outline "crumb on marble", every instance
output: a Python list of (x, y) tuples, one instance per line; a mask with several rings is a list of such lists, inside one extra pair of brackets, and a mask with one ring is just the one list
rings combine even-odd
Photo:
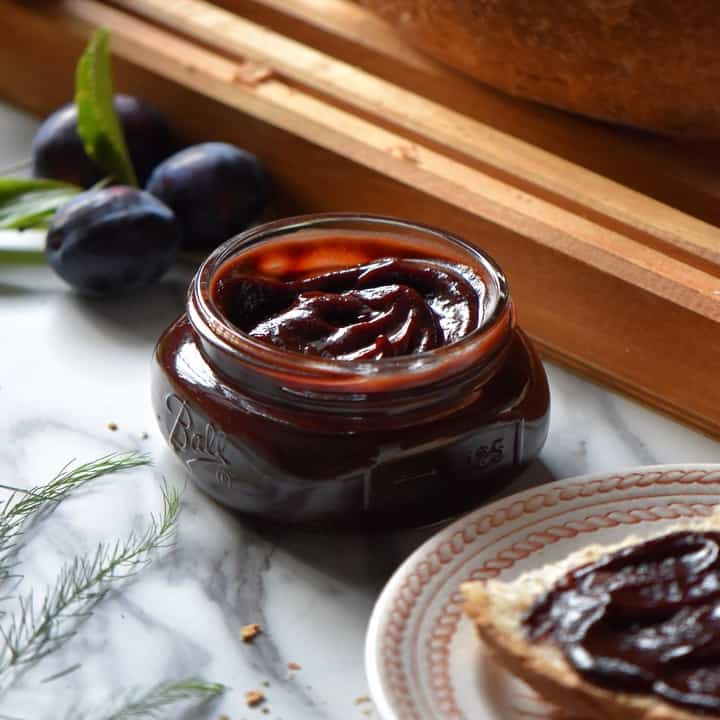
[(363, 696), (359, 696), (355, 698), (354, 703), (355, 705), (359, 705), (370, 702), (370, 698), (368, 696), (364, 695)]
[(264, 687), (270, 687), (270, 682), (267, 680), (262, 680), (260, 684)]
[(244, 626), (241, 630), (241, 635), (243, 642), (248, 643), (253, 642), (256, 637), (261, 633), (261, 628), (259, 624), (253, 623)]
[(302, 669), (301, 665), (295, 662), (288, 662), (287, 666), (289, 670), (296, 671), (297, 671)]
[(109, 430), (114, 432), (118, 430), (118, 426), (116, 422), (112, 421), (107, 424), (107, 427)]
[[(146, 440), (150, 438), (149, 433), (145, 432), (142, 432), (140, 437), (141, 437), (142, 440)], [(229, 720), (229, 718), (227, 719)]]
[(224, 714), (219, 716), (218, 720), (230, 720), (230, 718), (228, 715)]
[(270, 712), (269, 708), (267, 707), (263, 707), (261, 710), (262, 713), (265, 714), (269, 714)]
[(264, 695), (261, 691), (255, 690), (245, 692), (245, 696), (246, 704), (250, 707), (255, 707), (260, 705), (266, 700)]

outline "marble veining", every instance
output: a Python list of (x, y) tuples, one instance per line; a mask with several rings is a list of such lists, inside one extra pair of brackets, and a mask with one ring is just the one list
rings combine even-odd
[[(33, 533), (22, 559), (27, 581), (39, 589), (49, 582), (64, 559), (91, 548), (100, 538), (112, 538), (143, 527), (149, 512), (159, 510), (161, 480), (186, 489), (176, 548), (161, 554), (151, 566), (104, 602), (63, 651), (28, 670), (0, 700), (0, 716), (41, 720), (65, 718), (70, 711), (86, 711), (89, 719), (125, 690), (191, 674), (226, 683), (231, 689), (219, 703), (183, 717), (215, 719), (225, 712), (232, 720), (266, 717), (288, 720), (361, 720), (374, 715), (371, 704), (353, 702), (368, 693), (362, 664), (365, 628), (376, 596), (394, 569), (431, 531), (427, 530), (372, 536), (328, 536), (271, 528), (241, 520), (200, 494), (188, 482), (182, 465), (164, 448), (149, 403), (149, 357), (158, 334), (182, 310), (189, 269), (178, 270), (151, 291), (126, 299), (88, 300), (74, 295), (43, 266), (0, 268), (0, 480), (27, 487), (47, 480), (70, 459), (87, 460), (117, 449), (149, 451), (156, 465), (96, 484), (66, 503)], [(550, 438), (540, 460), (513, 485), (513, 490), (559, 477), (657, 462), (720, 462), (720, 444), (552, 365), (548, 365), (553, 402)], [(0, 165), (18, 160), (17, 147), (28, 147), (33, 122), (0, 107)], [(245, 707), (244, 691), (259, 688), (267, 694), (269, 714)], [(258, 621), (264, 631), (251, 646), (240, 641), (242, 625)], [(79, 662), (77, 671), (49, 683), (42, 680)], [(297, 662), (303, 667), (289, 680), (287, 662)], [(0, 242), (17, 243), (17, 237), (0, 233)]]

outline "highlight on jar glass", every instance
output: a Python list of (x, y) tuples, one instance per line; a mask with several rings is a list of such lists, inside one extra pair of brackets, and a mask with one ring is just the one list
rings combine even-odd
[(159, 338), (153, 370), (153, 405), (163, 434), (198, 486), (218, 501), (248, 515), (300, 526), (347, 529), (398, 528), (428, 524), (473, 508), (501, 491), (542, 449), (549, 423), (549, 393), (545, 372), (527, 337), (518, 327), (506, 279), (494, 260), (462, 239), (439, 230), (401, 220), (365, 215), (337, 214), (296, 217), (257, 227), (223, 244), (202, 264), (189, 288), (186, 312)]

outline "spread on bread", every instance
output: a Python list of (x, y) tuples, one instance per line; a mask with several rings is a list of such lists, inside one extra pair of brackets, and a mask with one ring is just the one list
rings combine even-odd
[(606, 554), (593, 561), (571, 570), (535, 600), (523, 619), (523, 625), (530, 642), (551, 641), (561, 647), (568, 663), (588, 682), (622, 692), (653, 694), (669, 703), (687, 708), (697, 713), (718, 713), (720, 709), (720, 532), (678, 531)]

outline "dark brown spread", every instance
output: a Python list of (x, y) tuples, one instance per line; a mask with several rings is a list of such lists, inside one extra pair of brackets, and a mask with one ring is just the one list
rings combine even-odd
[(241, 262), (221, 269), (213, 289), (213, 300), (220, 311), (233, 325), (254, 338), (287, 350), (342, 360), (366, 360), (420, 353), (458, 341), (478, 328), (482, 322), (485, 286), (481, 278), (469, 267), (443, 260), (386, 257), (345, 268), (315, 273), (302, 277), (287, 276), (281, 278), (258, 275)]
[(598, 685), (620, 691), (654, 694), (666, 701), (702, 713), (720, 713), (720, 532), (678, 532), (620, 550), (570, 572), (538, 600), (524, 620), (531, 641), (551, 640), (561, 647), (569, 663), (586, 679)]
[(186, 313), (167, 329), (158, 343), (153, 371), (153, 403), (162, 433), (200, 487), (221, 502), (254, 517), (300, 526), (341, 530), (393, 529), (429, 524), (471, 509), (503, 489), (540, 451), (548, 430), (549, 398), (544, 367), (517, 324), (503, 273), (482, 252), (451, 236), (397, 220), (322, 216), (316, 219), (293, 219), (259, 227), (219, 248), (204, 264), (191, 284)]

